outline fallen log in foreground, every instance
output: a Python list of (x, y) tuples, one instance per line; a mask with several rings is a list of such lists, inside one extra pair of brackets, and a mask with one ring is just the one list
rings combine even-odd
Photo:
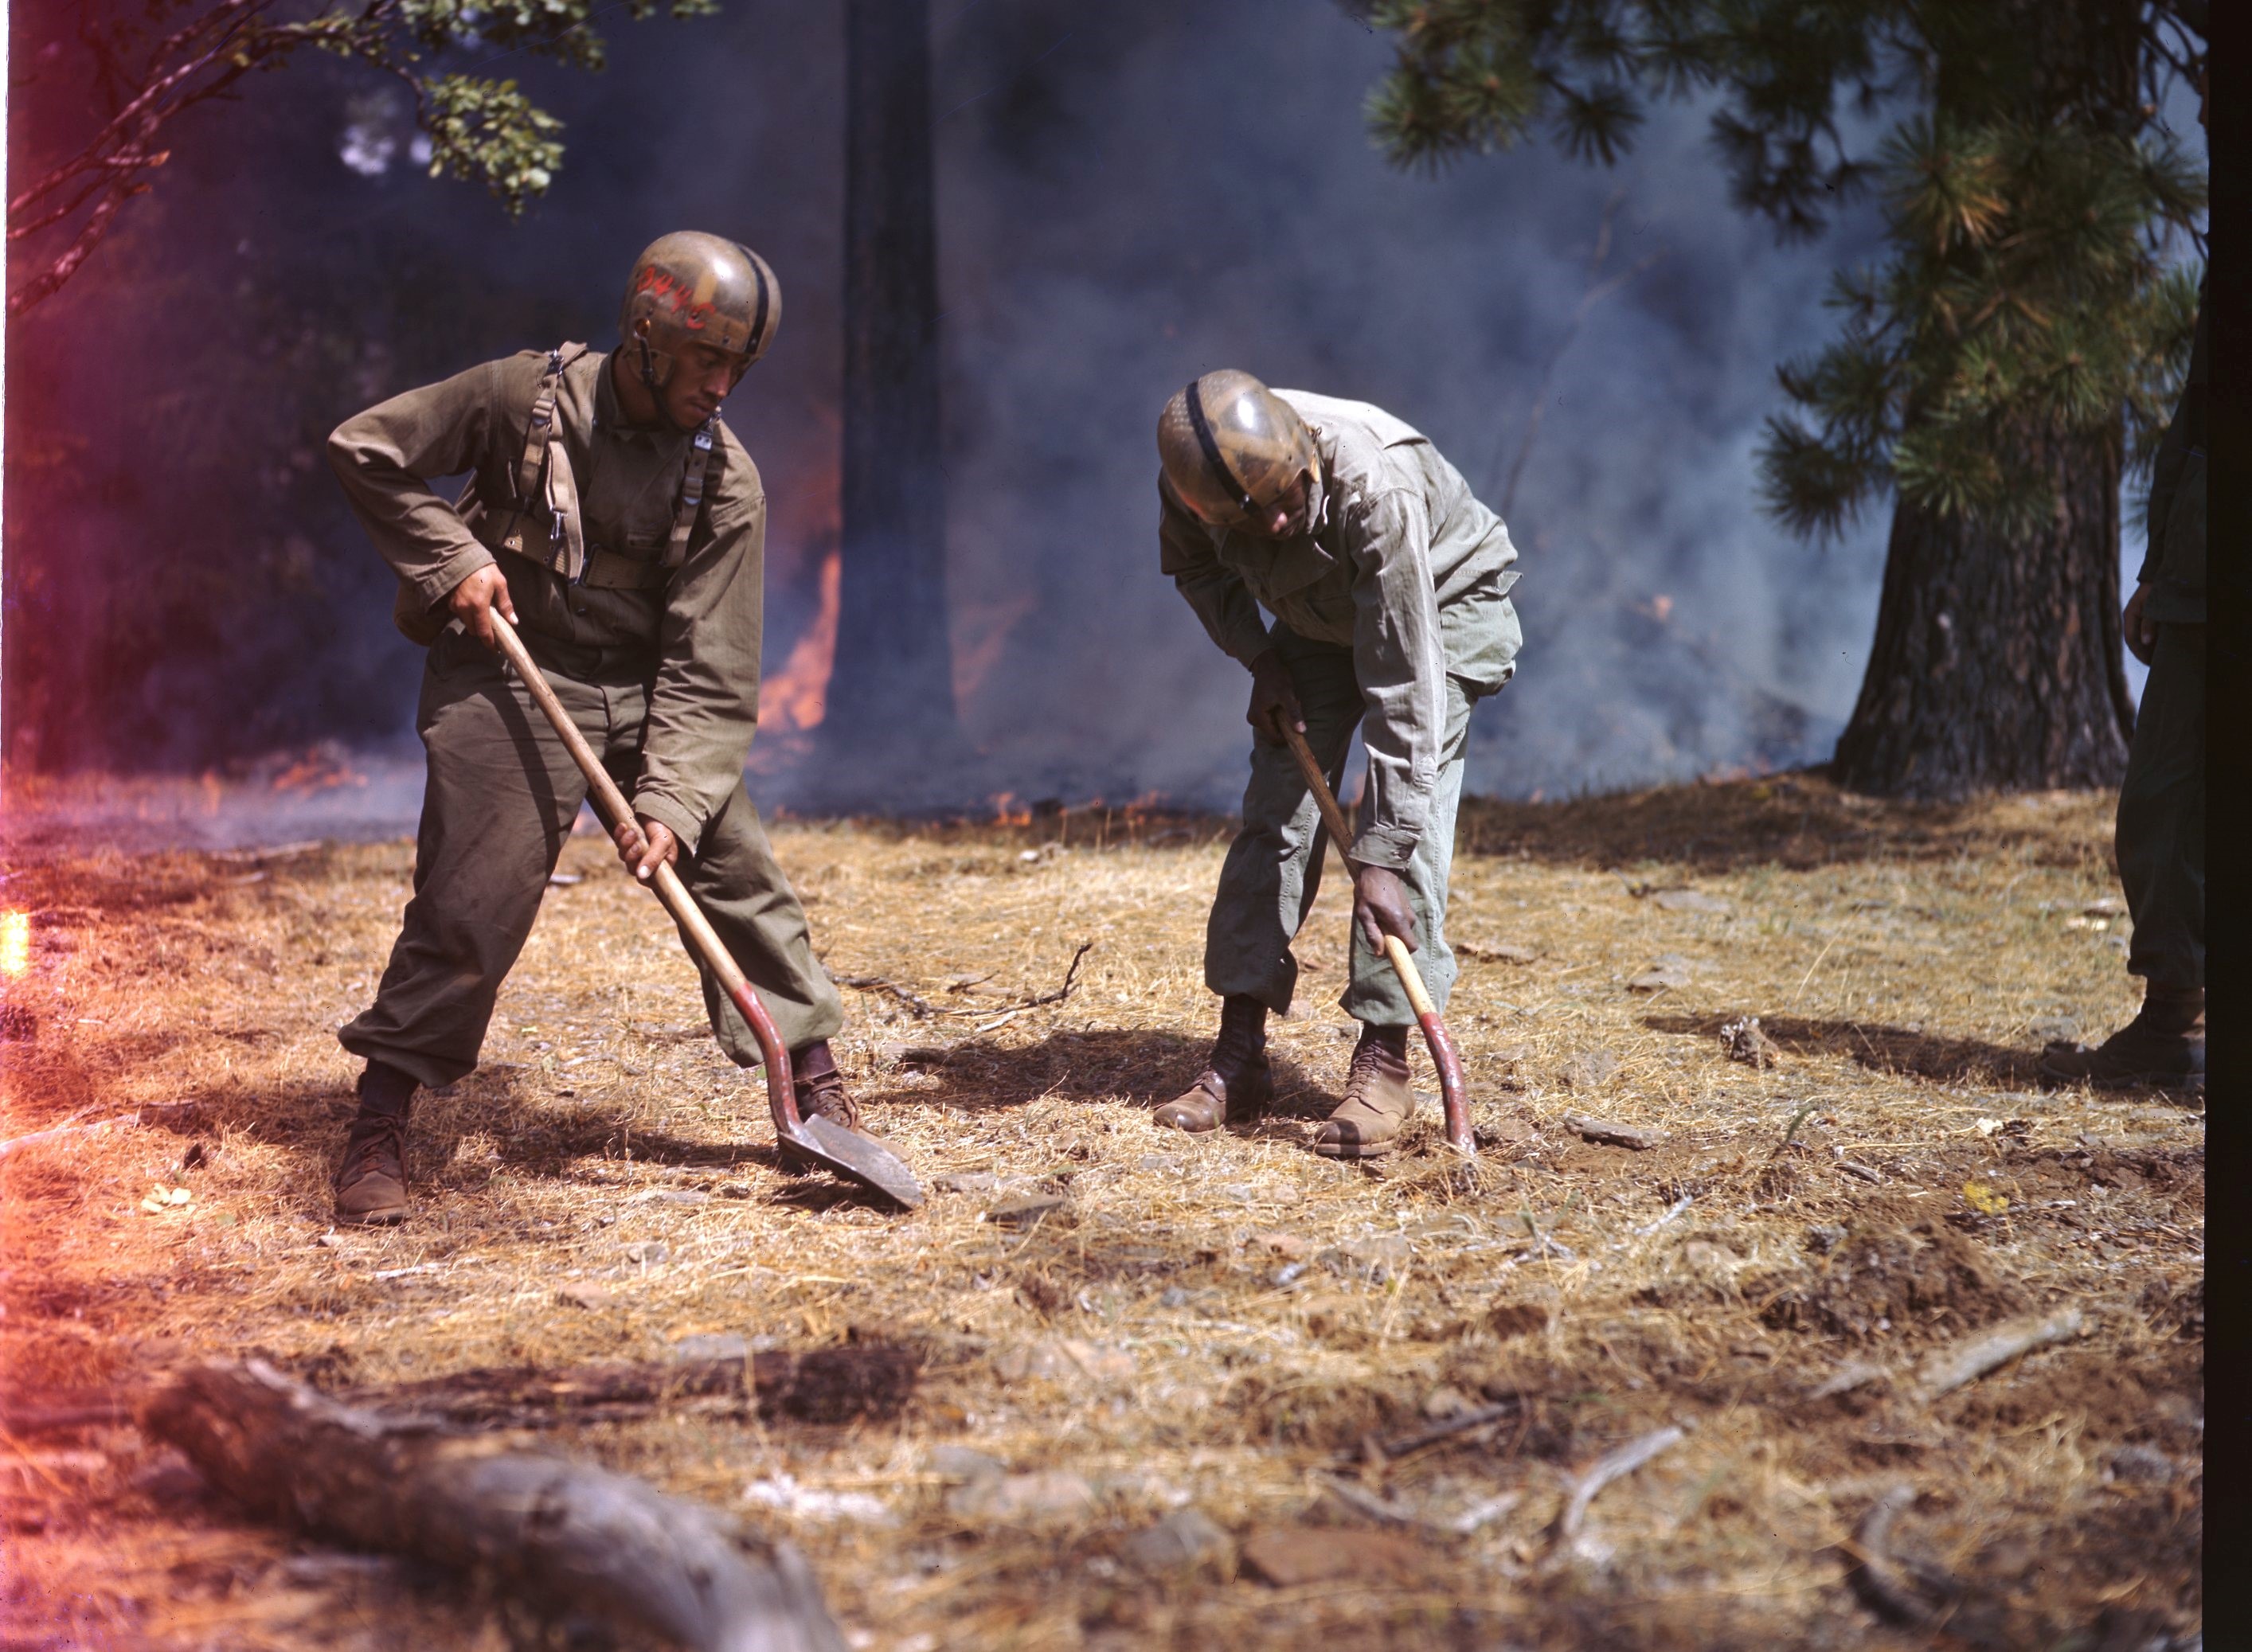
[(217, 1486), (256, 1512), (331, 1539), (365, 1548), (411, 1554), (448, 1568), (474, 1572), (546, 1610), (567, 1604), (668, 1638), (694, 1652), (843, 1652), (844, 1643), (808, 1565), (790, 1544), (747, 1535), (714, 1510), (661, 1495), (641, 1482), (553, 1455), (342, 1406), (258, 1361), (188, 1368), (156, 1392), (142, 1411), (143, 1426), (184, 1450)]

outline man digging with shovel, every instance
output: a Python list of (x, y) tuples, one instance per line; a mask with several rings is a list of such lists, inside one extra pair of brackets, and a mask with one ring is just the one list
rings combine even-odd
[(1383, 948), (1386, 934), (1408, 945), (1429, 998), (1442, 1010), (1456, 972), (1442, 929), (1470, 710), (1512, 677), (1521, 632), (1507, 593), (1518, 577), (1506, 529), (1426, 438), (1379, 407), (1294, 391), (1271, 391), (1245, 372), (1206, 373), (1168, 403), (1158, 423), (1161, 563), (1217, 644), (1251, 672), (1252, 774), (1207, 926), (1206, 984), (1222, 999), (1220, 1030), (1207, 1068), (1187, 1092), (1156, 1110), (1159, 1125), (1197, 1133), (1256, 1119), (1273, 1097), (1264, 1035), (1267, 1013), (1288, 1011), (1298, 969), (1289, 947), (1317, 898), (1324, 835), (1317, 802), (1285, 741), (1284, 728), (1300, 731), (1334, 789), (1358, 725), (1369, 753), (1368, 795), (1355, 842), (1340, 845), (1355, 883), (1350, 979), (1339, 1003), (1361, 1026), (1344, 1099), (1317, 1135), (1315, 1151), (1335, 1158), (1370, 1158), (1390, 1151), (1414, 1111), (1408, 1038), (1418, 1017)]
[[(512, 623), (573, 723), (630, 799), (634, 817), (615, 833), (621, 861), (643, 881), (673, 864), (770, 1013), (789, 1057), (799, 1113), (855, 1129), (858, 1121), (826, 1042), (843, 1024), (839, 995), (811, 954), (805, 916), (775, 859), (741, 781), (760, 678), (765, 497), (753, 462), (718, 416), (721, 403), (773, 339), (781, 307), (773, 274), (753, 252), (719, 237), (686, 232), (661, 238), (636, 261), (622, 311), (620, 349), (601, 355), (575, 344), (491, 362), (371, 408), (337, 429), (329, 453), (355, 511), (401, 582), (395, 617), (408, 637), (429, 647), (417, 717), (428, 767), (410, 902), (373, 1004), (338, 1035), (366, 1064), (335, 1191), (339, 1222), (397, 1223), (408, 1212), (404, 1156), (409, 1101), (418, 1086), (446, 1086), (475, 1070), (501, 982), (520, 952), (588, 782), (500, 656), (495, 612)], [(740, 1066), (761, 1060), (752, 1031), (706, 966), (700, 969), (707, 1012), (720, 1045)], [(469, 471), (473, 479), (457, 505), (437, 496), (425, 479)]]

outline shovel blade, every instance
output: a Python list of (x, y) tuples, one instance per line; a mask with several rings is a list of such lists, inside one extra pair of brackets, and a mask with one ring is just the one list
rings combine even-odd
[(838, 1176), (876, 1192), (906, 1210), (917, 1209), (924, 1201), (924, 1194), (910, 1170), (895, 1155), (874, 1142), (819, 1116), (812, 1116), (780, 1133), (785, 1148), (825, 1167)]

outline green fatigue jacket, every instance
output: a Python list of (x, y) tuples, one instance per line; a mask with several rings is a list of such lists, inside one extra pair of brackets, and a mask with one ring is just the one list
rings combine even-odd
[(2206, 621), (2207, 457), (2206, 402), (2209, 371), (2206, 295), (2202, 285), (2190, 365), (2179, 404), (2156, 454), (2146, 519), (2148, 551), (2137, 580), (2150, 587), (2144, 611), (2155, 622), (2201, 623)]
[[(543, 637), (583, 649), (646, 653), (651, 680), (634, 809), (671, 829), (692, 856), (706, 824), (737, 788), (756, 719), (761, 641), (766, 503), (755, 466), (730, 431), (719, 425), (699, 514), (680, 567), (642, 589), (573, 586), (543, 564), (499, 547), (511, 517), (507, 503), (546, 352), (523, 352), (392, 399), (344, 422), (330, 437), (328, 454), (353, 507), (380, 552), (427, 609), (435, 608), (468, 574), (497, 562), (533, 653)], [(552, 440), (566, 448), (577, 484), (587, 558), (605, 550), (644, 563), (662, 559), (680, 496), (691, 438), (665, 426), (642, 427), (623, 423), (605, 354), (587, 352), (564, 369)], [(444, 501), (424, 479), (473, 472), (462, 509)], [(549, 540), (545, 515), (527, 517), (523, 543), (536, 554)]]
[(1278, 390), (1310, 427), (1320, 455), (1326, 497), (1325, 517), (1313, 534), (1275, 541), (1200, 523), (1160, 483), (1162, 565), (1221, 649), (1248, 666), (1271, 644), (1261, 606), (1298, 636), (1352, 648), (1354, 670), (1366, 705), (1363, 732), (1370, 760), (1369, 802), (1352, 858), (1396, 870), (1406, 868), (1428, 818), (1447, 732), (1447, 677), (1457, 677), (1472, 700), (1497, 691), (1512, 676), (1521, 633), (1506, 594), (1517, 579), (1515, 550), (1502, 523), (1425, 436), (1371, 404)]

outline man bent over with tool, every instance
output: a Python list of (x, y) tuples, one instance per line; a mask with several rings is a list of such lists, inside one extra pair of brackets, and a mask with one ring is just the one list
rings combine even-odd
[(1341, 846), (1354, 881), (1351, 976), (1340, 1004), (1362, 1026), (1344, 1099), (1316, 1137), (1317, 1153), (1355, 1159), (1388, 1153), (1415, 1108), (1407, 1056), (1414, 1015), (1381, 946), (1386, 934), (1408, 944), (1435, 1004), (1443, 1010), (1456, 971), (1442, 924), (1470, 710), (1512, 677), (1521, 633), (1507, 593), (1518, 577), (1507, 531), (1426, 437), (1374, 406), (1267, 387), (1244, 372), (1208, 372), (1169, 401), (1159, 420), (1162, 565), (1220, 647), (1251, 671), (1252, 776), (1206, 928), (1206, 984), (1222, 999), (1221, 1026), (1208, 1066), (1188, 1092), (1157, 1109), (1159, 1124), (1196, 1133), (1256, 1118), (1272, 1098), (1265, 1017), (1289, 1010), (1298, 969), (1289, 946), (1317, 899), (1323, 834), (1316, 802), (1282, 737), (1282, 722), (1300, 729), (1335, 788), (1358, 725), (1369, 754), (1369, 789), (1356, 842)]
[[(357, 515), (401, 582), (394, 618), (428, 652), (417, 716), (428, 768), (410, 901), (373, 1004), (338, 1035), (366, 1064), (335, 1193), (338, 1221), (392, 1224), (406, 1217), (405, 1128), (414, 1089), (450, 1084), (475, 1069), (501, 982), (518, 955), (587, 787), (568, 753), (497, 655), (493, 610), (518, 626), (528, 651), (632, 802), (637, 823), (616, 832), (620, 859), (643, 880), (671, 861), (772, 1013), (792, 1058), (799, 1109), (855, 1128), (858, 1118), (826, 1043), (843, 1024), (839, 996), (810, 953), (805, 914), (775, 859), (741, 777), (758, 708), (766, 503), (755, 466), (718, 415), (722, 402), (773, 340), (781, 305), (773, 274), (752, 251), (717, 236), (684, 232), (656, 241), (636, 264), (622, 309), (620, 348), (604, 355), (573, 344), (490, 362), (363, 412), (335, 431), (329, 454)], [(738, 1065), (760, 1062), (752, 1031), (705, 969), (704, 1000), (719, 1041)], [(424, 479), (473, 472), (461, 500), (447, 503)]]

